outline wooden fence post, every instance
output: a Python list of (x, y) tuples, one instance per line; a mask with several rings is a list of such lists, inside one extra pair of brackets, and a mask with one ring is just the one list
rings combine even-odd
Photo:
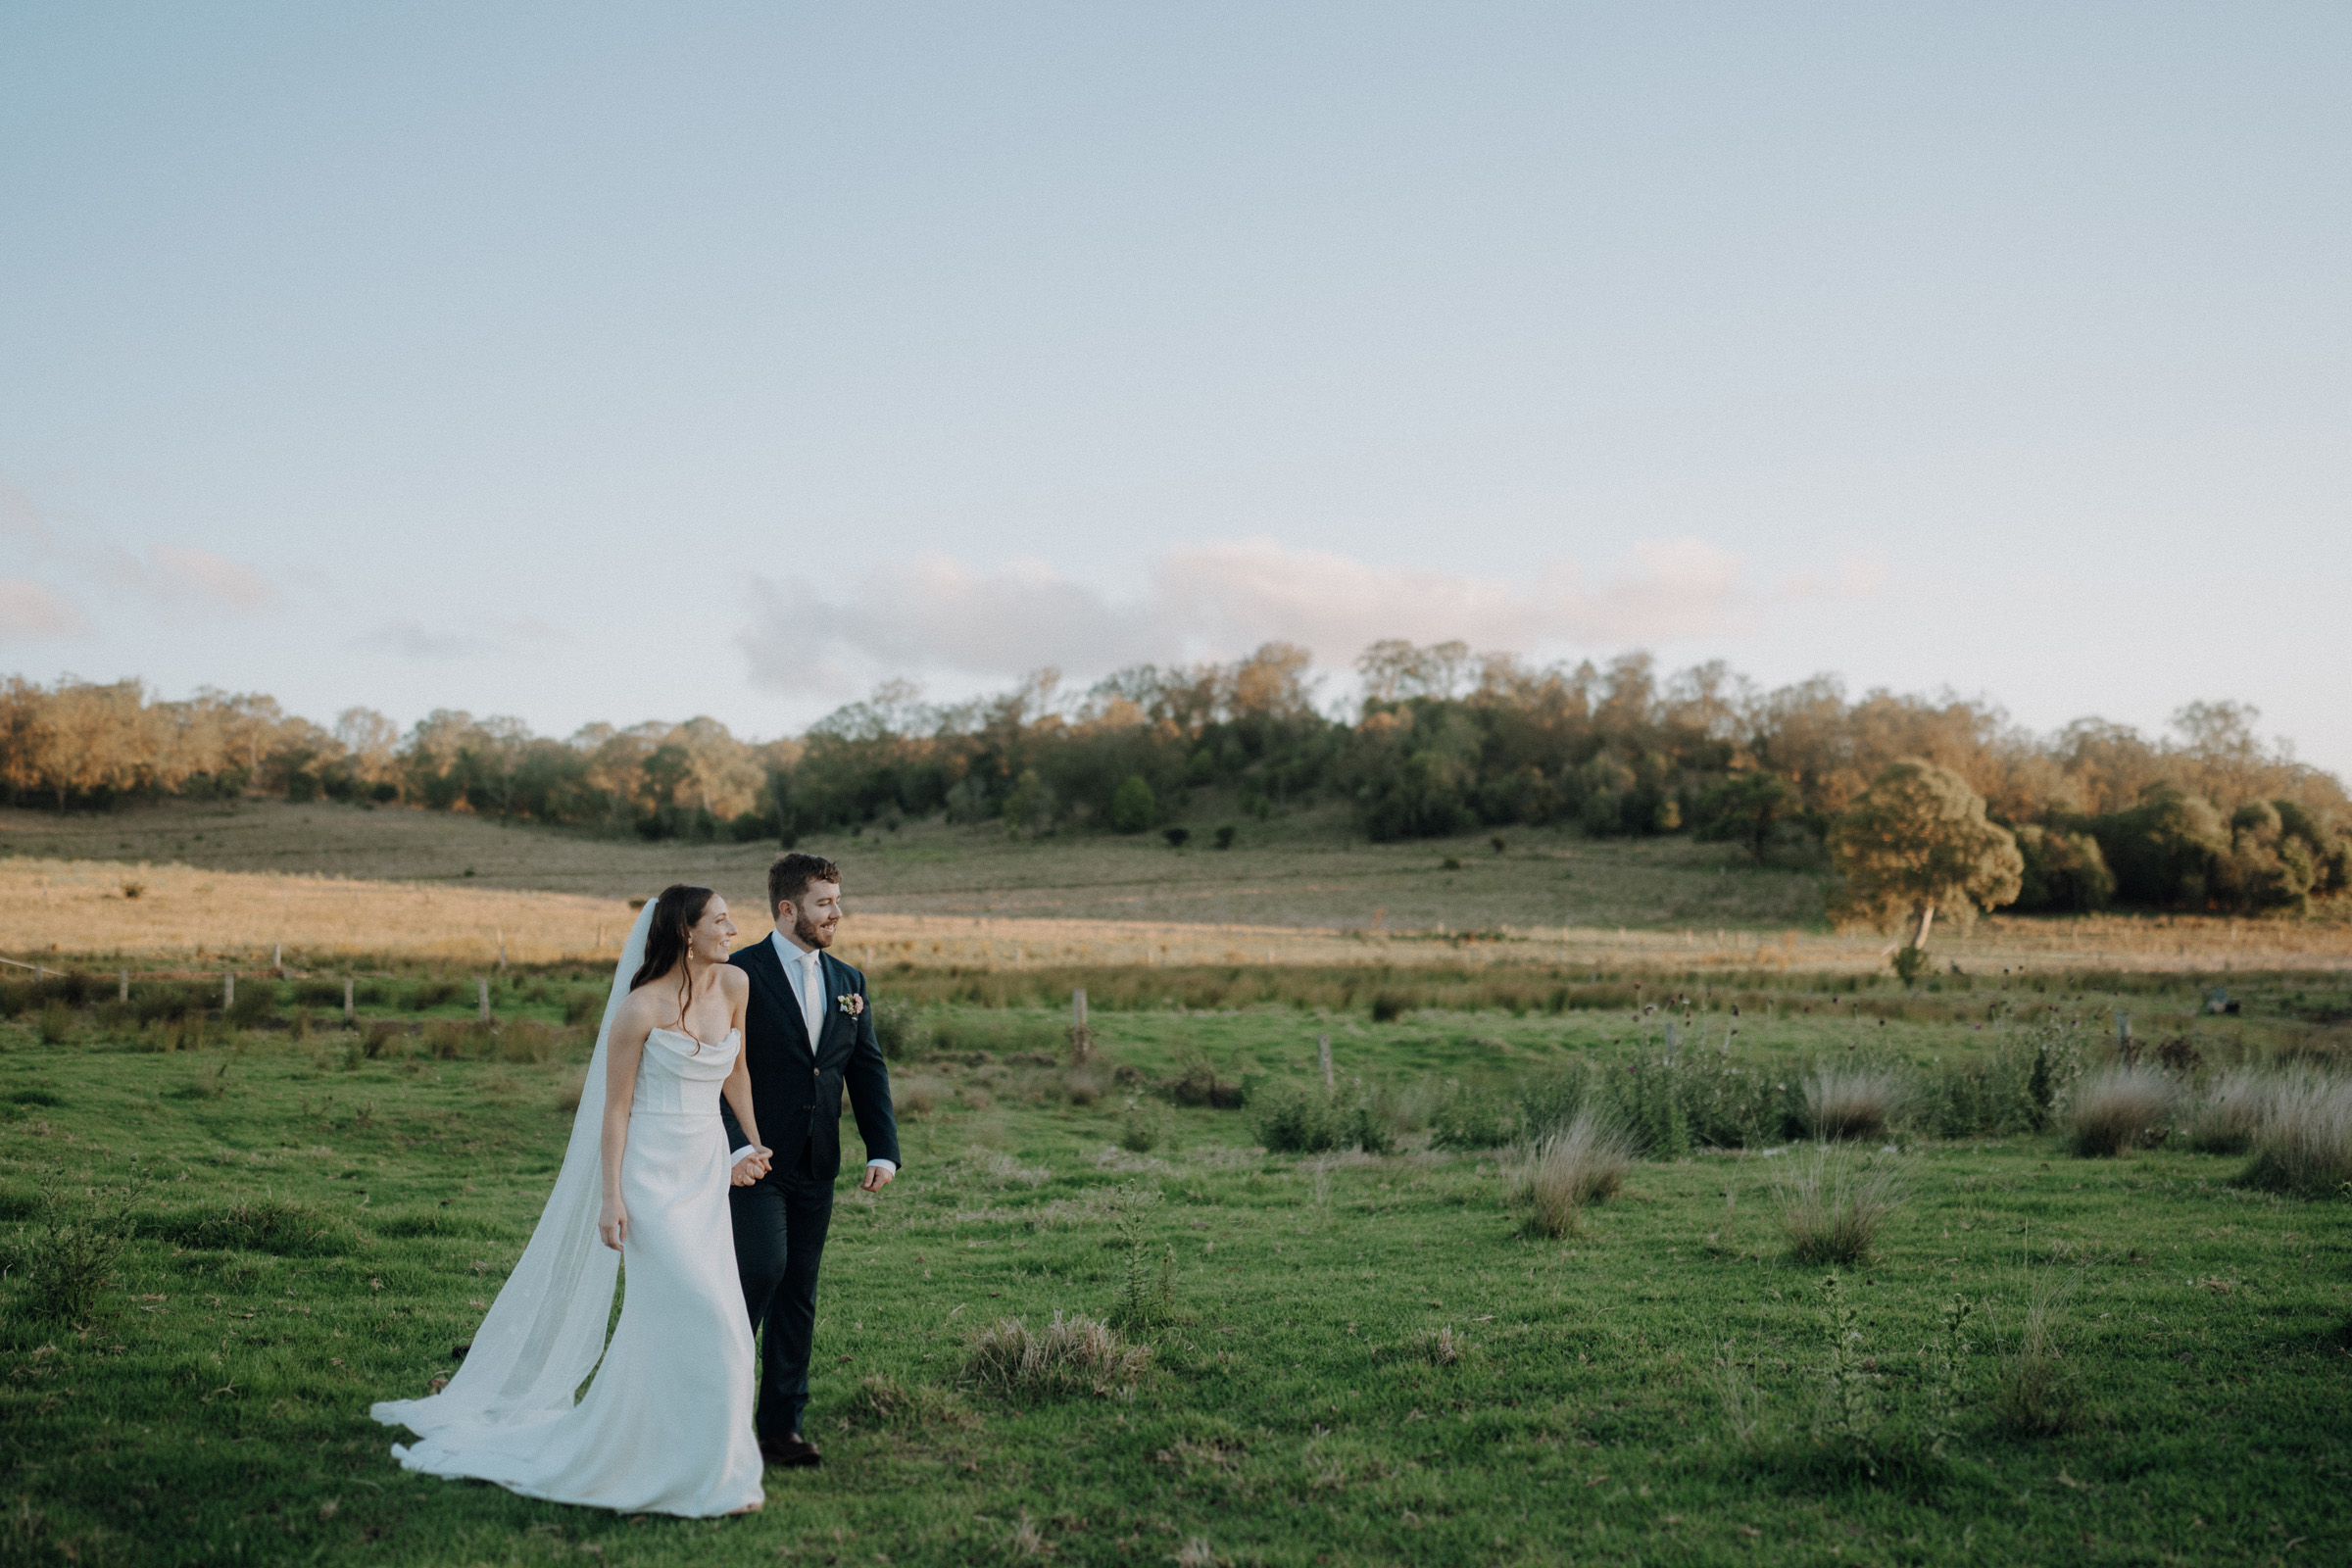
[(503, 927), (493, 927), (497, 937), (498, 953), (498, 969), (502, 975), (506, 973), (508, 968), (507, 952), (503, 934)]
[(1334, 1067), (1329, 1034), (1321, 1034), (1317, 1039), (1319, 1065), (1328, 1096), (1335, 1091)]
[(353, 978), (347, 975), (343, 987), (343, 1016), (346, 1027), (352, 1026), (355, 1021), (355, 990)]
[(118, 999), (120, 1003), (126, 1004), (129, 1001), (129, 978), (127, 968), (119, 971), (119, 986)]
[(1087, 996), (1085, 989), (1081, 987), (1072, 991), (1072, 1022), (1070, 1032), (1073, 1061), (1082, 1065), (1093, 1058), (1093, 1044), (1088, 1020)]
[(479, 1021), (487, 1023), (492, 1017), (488, 982), (486, 977), (477, 977), (478, 1014)]
[(273, 944), (272, 968), (276, 975), (282, 979), (285, 972), (281, 944)]
[(233, 970), (223, 974), (223, 996), (222, 1004), (224, 1012), (233, 1007), (235, 999), (234, 976)]

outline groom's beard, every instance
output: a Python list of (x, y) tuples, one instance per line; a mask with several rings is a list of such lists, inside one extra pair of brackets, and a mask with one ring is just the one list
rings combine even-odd
[(813, 924), (806, 914), (797, 913), (793, 935), (806, 950), (822, 950), (830, 947), (831, 929)]

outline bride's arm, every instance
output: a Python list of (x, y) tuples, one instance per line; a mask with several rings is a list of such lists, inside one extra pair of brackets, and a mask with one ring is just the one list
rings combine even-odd
[[(770, 1151), (762, 1145), (756, 1115), (748, 1071), (748, 1051), (739, 1046), (734, 1065), (721, 1087), (721, 1093), (731, 1110), (744, 1142), (752, 1148), (741, 1164), (756, 1167), (752, 1174), (753, 1181), (764, 1174)], [(722, 984), (726, 986), (731, 1006), (730, 1027), (738, 1032), (743, 1028), (749, 992), (748, 979), (740, 970), (729, 968), (722, 971)]]
[(602, 1131), (602, 1202), (598, 1227), (605, 1245), (618, 1251), (625, 1241), (628, 1219), (622, 1199), (620, 1178), (637, 1073), (651, 1026), (651, 1017), (630, 999), (623, 1006), (608, 1042), (608, 1076)]

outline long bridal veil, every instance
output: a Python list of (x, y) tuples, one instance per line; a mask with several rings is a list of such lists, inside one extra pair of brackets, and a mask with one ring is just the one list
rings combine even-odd
[(575, 1393), (603, 1355), (621, 1254), (603, 1246), (597, 1224), (602, 1199), (601, 1143), (609, 1038), (617, 1009), (643, 957), (656, 901), (647, 901), (620, 954), (561, 1170), (531, 1239), (486, 1315), (460, 1369), (440, 1393), (421, 1399), (380, 1401), (370, 1406), (372, 1418), (458, 1446), (560, 1416), (573, 1406)]

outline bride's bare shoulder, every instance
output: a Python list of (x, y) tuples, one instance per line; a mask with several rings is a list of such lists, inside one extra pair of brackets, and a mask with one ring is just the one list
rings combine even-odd
[(624, 995), (614, 1014), (615, 1027), (639, 1025), (650, 1027), (665, 1016), (655, 994), (656, 988), (651, 986), (641, 986)]
[(731, 1002), (741, 1002), (749, 996), (749, 976), (743, 969), (732, 964), (725, 964), (717, 967), (718, 983), (722, 993)]

